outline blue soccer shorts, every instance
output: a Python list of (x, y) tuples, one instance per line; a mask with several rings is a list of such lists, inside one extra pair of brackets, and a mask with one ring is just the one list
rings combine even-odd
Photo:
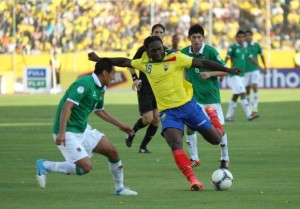
[(203, 111), (201, 107), (199, 106), (195, 100), (196, 99), (192, 99), (192, 100), (183, 105), (179, 107), (165, 110), (161, 112), (160, 113), (161, 122), (162, 126), (162, 132), (167, 128), (175, 128), (183, 131), (184, 133), (184, 125), (186, 125), (190, 128), (195, 131), (201, 131), (209, 129), (211, 126), (211, 122), (210, 120)]

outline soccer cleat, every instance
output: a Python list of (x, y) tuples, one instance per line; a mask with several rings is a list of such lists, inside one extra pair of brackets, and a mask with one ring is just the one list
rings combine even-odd
[(218, 118), (216, 109), (213, 105), (209, 105), (205, 107), (205, 110), (210, 119), (216, 117)]
[(37, 180), (40, 186), (40, 187), (45, 188), (46, 186), (46, 176), (48, 173), (45, 167), (44, 168), (43, 162), (46, 160), (40, 159), (36, 161), (37, 175)]
[(251, 121), (258, 118), (260, 116), (257, 114), (253, 113), (247, 118), (249, 122), (250, 121)]
[(259, 116), (257, 109), (256, 111), (252, 111), (251, 115), (256, 115), (258, 118)]
[(197, 180), (195, 180), (191, 182), (190, 189), (192, 191), (203, 191), (204, 189), (203, 183)]
[(125, 139), (125, 140), (127, 147), (131, 147), (132, 145), (133, 140), (135, 136), (136, 135), (127, 135)]
[(230, 161), (228, 160), (220, 160), (220, 168), (223, 169), (228, 169)]
[(130, 196), (135, 195), (139, 194), (138, 193), (134, 191), (129, 189), (130, 188), (123, 187), (115, 191), (115, 195)]
[(139, 151), (139, 153), (143, 153), (146, 154), (149, 153), (147, 154), (151, 153), (147, 148), (140, 148)]
[(190, 159), (191, 165), (192, 168), (200, 166), (200, 162), (201, 161), (197, 160)]
[(234, 122), (235, 120), (232, 116), (231, 117), (227, 117), (226, 116), (225, 121), (230, 122)]

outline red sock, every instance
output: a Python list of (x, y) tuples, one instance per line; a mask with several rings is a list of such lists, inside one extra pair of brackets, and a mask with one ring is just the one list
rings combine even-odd
[(223, 136), (223, 128), (217, 116), (210, 118), (211, 122), (214, 126), (220, 135)]
[(189, 159), (185, 153), (183, 149), (179, 149), (174, 151), (173, 152), (173, 156), (175, 160), (177, 166), (182, 172), (185, 176), (186, 176), (187, 180), (191, 181), (195, 179), (197, 179), (191, 167), (191, 163)]

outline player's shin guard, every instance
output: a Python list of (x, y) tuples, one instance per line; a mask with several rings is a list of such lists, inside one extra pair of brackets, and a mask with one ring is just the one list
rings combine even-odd
[(191, 181), (196, 179), (195, 175), (191, 167), (191, 164), (189, 159), (187, 155), (185, 154), (183, 149), (173, 150), (173, 156), (175, 160), (177, 167), (180, 169), (187, 179), (187, 180), (191, 182)]
[(221, 151), (221, 155), (220, 160), (224, 160), (228, 161), (229, 160), (228, 147), (227, 139), (227, 135), (224, 131), (223, 137), (222, 135), (222, 140), (220, 144)]
[(197, 137), (196, 132), (192, 131), (194, 132), (187, 132), (186, 137), (186, 141), (188, 146), (188, 150), (190, 155), (190, 157), (192, 160), (199, 161), (197, 142)]
[(82, 168), (77, 167), (75, 163), (67, 162), (66, 161), (62, 162), (44, 161), (43, 164), (47, 170), (48, 172), (68, 174), (73, 174), (82, 175), (86, 173)]
[(109, 161), (109, 168), (112, 174), (113, 180), (115, 184), (115, 189), (117, 190), (124, 187), (123, 182), (124, 177), (123, 176), (123, 168), (121, 160), (119, 160), (115, 162)]
[(247, 100), (245, 98), (240, 100), (241, 104), (241, 105), (248, 119), (251, 115), (251, 109), (249, 104)]
[(236, 101), (232, 101), (229, 103), (228, 110), (226, 116), (226, 118), (228, 118), (232, 117), (234, 113), (237, 106), (237, 102)]

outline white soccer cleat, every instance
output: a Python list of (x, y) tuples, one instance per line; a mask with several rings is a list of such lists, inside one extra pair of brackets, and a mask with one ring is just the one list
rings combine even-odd
[(43, 163), (45, 160), (40, 159), (36, 161), (37, 173), (37, 174), (36, 178), (41, 188), (45, 188), (46, 186), (46, 179), (47, 171), (45, 167), (44, 168)]
[(139, 194), (138, 193), (129, 189), (129, 188), (124, 187), (120, 189), (115, 191), (115, 195), (130, 196), (135, 195)]
[(46, 175), (37, 175), (36, 178), (41, 188), (45, 188), (46, 186)]

